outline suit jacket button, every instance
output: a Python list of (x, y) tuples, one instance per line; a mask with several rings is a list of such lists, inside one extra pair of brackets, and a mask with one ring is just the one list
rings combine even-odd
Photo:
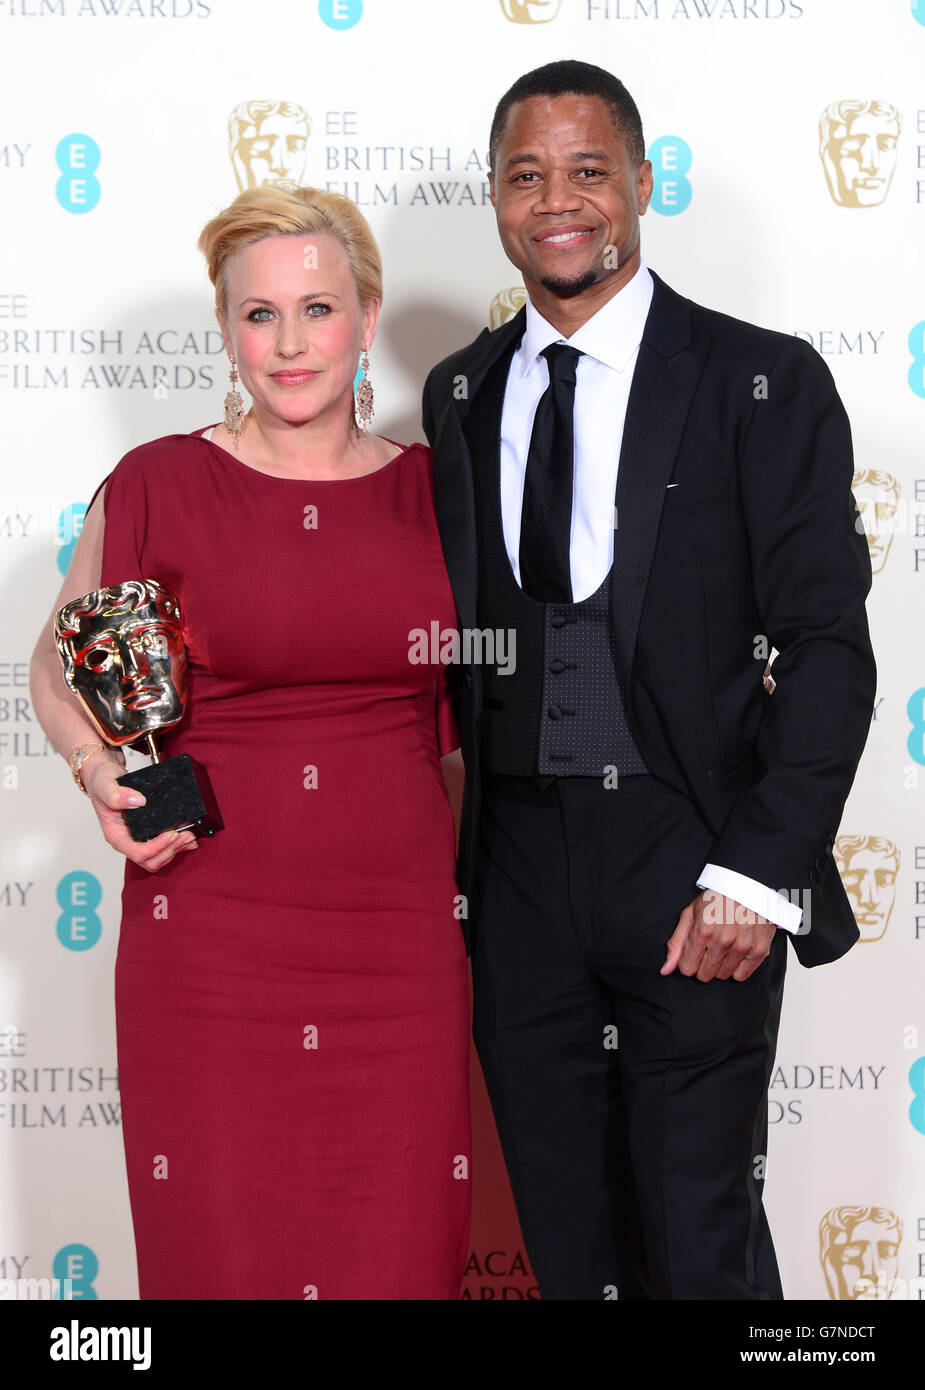
[(554, 674), (559, 674), (566, 670), (566, 663), (559, 659), (554, 659), (549, 666), (549, 670)]
[(565, 625), (567, 620), (565, 616), (561, 614), (555, 614), (550, 617), (550, 624), (553, 628), (560, 629)]
[(562, 709), (557, 705), (552, 705), (546, 709), (548, 717), (554, 720), (560, 719), (563, 715)]

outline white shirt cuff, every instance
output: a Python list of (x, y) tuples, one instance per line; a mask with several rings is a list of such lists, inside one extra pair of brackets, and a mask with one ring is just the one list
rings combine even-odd
[(761, 883), (730, 869), (708, 863), (697, 881), (699, 888), (719, 893), (730, 898), (789, 932), (799, 934), (803, 914), (802, 909), (783, 895)]

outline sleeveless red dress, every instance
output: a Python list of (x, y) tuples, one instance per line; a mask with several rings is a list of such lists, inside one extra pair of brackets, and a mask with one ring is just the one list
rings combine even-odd
[(458, 746), (447, 677), (457, 669), (410, 661), (412, 629), (456, 628), (455, 610), (434, 517), (430, 450), (413, 444), (372, 475), (332, 481), (289, 480), (259, 473), (198, 433), (162, 438), (126, 454), (107, 481), (103, 584), (155, 577), (179, 595), (189, 662), (189, 703), (182, 723), (159, 741), (163, 757), (187, 751), (207, 767), (226, 829), (153, 875), (127, 863), (116, 973), (117, 1040), (126, 1157), (142, 1299), (457, 1299), (466, 1259), (469, 1205), (469, 1016), (466, 961), (455, 901), (453, 823), (438, 757)]

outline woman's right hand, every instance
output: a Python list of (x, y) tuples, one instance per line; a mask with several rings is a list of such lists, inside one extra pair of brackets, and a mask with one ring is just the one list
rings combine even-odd
[(130, 788), (119, 785), (117, 778), (124, 770), (119, 762), (104, 753), (100, 753), (84, 762), (80, 775), (100, 823), (105, 840), (114, 849), (148, 872), (155, 872), (167, 865), (180, 853), (198, 848), (198, 841), (191, 831), (167, 831), (148, 841), (140, 842), (133, 839), (122, 815), (124, 809), (146, 804), (143, 795)]

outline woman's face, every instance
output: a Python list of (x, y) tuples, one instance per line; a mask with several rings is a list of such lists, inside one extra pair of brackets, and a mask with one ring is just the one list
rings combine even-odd
[(269, 236), (238, 251), (227, 263), (226, 318), (220, 320), (226, 349), (235, 355), (242, 382), (252, 399), (255, 414), (264, 413), (292, 425), (353, 415), (353, 386), (362, 345), (373, 342), (379, 306), (375, 299), (363, 311), (345, 253), (337, 237), (325, 232), (295, 236)]

